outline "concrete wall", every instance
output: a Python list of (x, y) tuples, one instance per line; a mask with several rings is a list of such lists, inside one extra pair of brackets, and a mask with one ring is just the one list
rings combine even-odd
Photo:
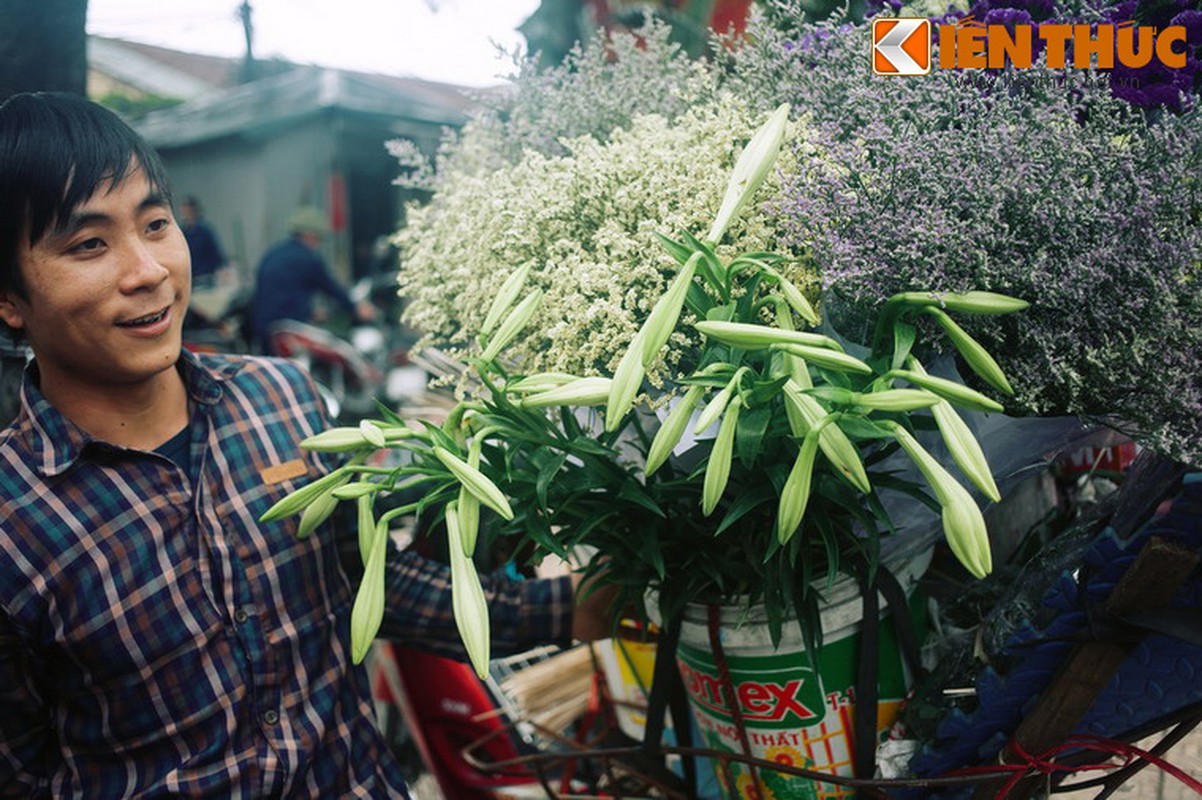
[[(240, 279), (252, 283), (255, 268), (264, 251), (287, 235), (286, 222), (299, 205), (312, 205), (328, 210), (327, 195), (335, 143), (322, 115), (289, 128), (224, 139), (162, 151), (177, 201), (190, 194), (198, 197), (228, 256), (235, 261)], [(343, 237), (333, 236), (324, 245), (326, 259), (344, 280), (350, 277)]]

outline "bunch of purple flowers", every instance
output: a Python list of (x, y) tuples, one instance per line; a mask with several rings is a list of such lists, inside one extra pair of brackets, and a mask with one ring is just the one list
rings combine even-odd
[(822, 274), (834, 323), (849, 335), (887, 296), (909, 290), (955, 291), (982, 286), (1032, 302), (1022, 318), (982, 321), (971, 330), (1001, 361), (1017, 393), (1007, 410), (1022, 414), (1076, 414), (1121, 426), (1150, 446), (1184, 461), (1202, 464), (1202, 388), (1197, 367), (1202, 354), (1202, 180), (1202, 128), (1195, 112), (1149, 116), (1112, 96), (1108, 82), (1088, 73), (1069, 75), (1036, 69), (981, 84), (949, 70), (915, 80), (873, 77), (864, 58), (867, 30), (827, 25), (762, 35), (736, 58), (734, 84), (811, 113), (811, 130), (773, 214), (794, 235), (793, 245), (808, 248)]

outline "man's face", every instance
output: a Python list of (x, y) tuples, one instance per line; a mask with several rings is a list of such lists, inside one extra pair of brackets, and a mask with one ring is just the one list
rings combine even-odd
[(310, 250), (319, 251), (322, 243), (323, 238), (321, 234), (310, 231), (303, 231), (299, 234), (299, 238)]
[(0, 291), (0, 318), (12, 327), (23, 329), (40, 366), (42, 391), (52, 400), (57, 396), (120, 392), (152, 383), (173, 366), (179, 356), (183, 318), (189, 301), (190, 261), (186, 243), (165, 197), (151, 187), (142, 168), (135, 168), (119, 186), (104, 185), (75, 210), (65, 228), (51, 231), (31, 248), (24, 238), (19, 245), (18, 263), (26, 289), (26, 298)]

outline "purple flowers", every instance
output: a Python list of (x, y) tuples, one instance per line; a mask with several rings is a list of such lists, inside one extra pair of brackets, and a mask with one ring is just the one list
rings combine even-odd
[[(774, 75), (771, 99), (785, 97), (812, 116), (811, 135), (797, 148), (798, 171), (786, 178), (784, 197), (770, 212), (792, 234), (794, 246), (808, 248), (824, 277), (834, 324), (851, 337), (877, 304), (896, 291), (986, 288), (1027, 299), (1033, 306), (1019, 318), (977, 321), (972, 331), (1000, 360), (1018, 394), (1009, 410), (1029, 414), (1073, 414), (1107, 419), (1138, 435), (1144, 443), (1184, 461), (1202, 464), (1202, 387), (1197, 366), (1202, 356), (1202, 186), (1202, 127), (1191, 117), (1164, 113), (1153, 121), (1113, 96), (1108, 81), (1086, 72), (1055, 72), (1037, 68), (1000, 76), (945, 71), (914, 79), (877, 79), (863, 66), (863, 28), (845, 35), (828, 29), (820, 58), (800, 59), (749, 51), (740, 56), (748, 75)], [(757, 91), (749, 79), (743, 90)]]

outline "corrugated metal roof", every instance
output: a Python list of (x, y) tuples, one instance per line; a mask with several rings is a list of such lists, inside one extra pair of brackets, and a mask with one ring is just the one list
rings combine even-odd
[(228, 90), (208, 92), (178, 106), (149, 113), (132, 124), (155, 147), (176, 147), (236, 134), (251, 134), (288, 124), (326, 109), (338, 109), (436, 125), (463, 125), (473, 103), (466, 89), (445, 84), (313, 67), (299, 67), (285, 74), (262, 79)]
[(116, 41), (91, 37), (88, 43), (88, 57), (89, 67), (110, 76), (122, 83), (162, 97), (187, 99), (198, 95), (212, 88), (212, 85), (194, 75), (157, 61)]

